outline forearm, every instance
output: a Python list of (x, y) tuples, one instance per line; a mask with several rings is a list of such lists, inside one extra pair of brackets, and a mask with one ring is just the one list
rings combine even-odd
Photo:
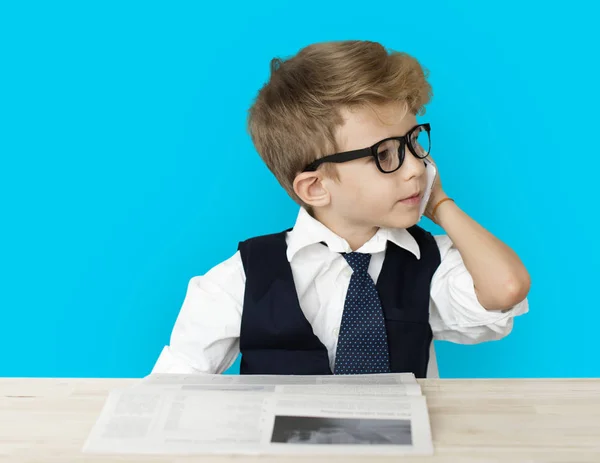
[(453, 201), (446, 201), (438, 207), (435, 216), (435, 220), (445, 231), (459, 251), (467, 269), (472, 276), (477, 297), (482, 306), (489, 310), (503, 310), (511, 307), (524, 299), (529, 291), (530, 283), (530, 277), (522, 262), (513, 250), (486, 230), (457, 206)]

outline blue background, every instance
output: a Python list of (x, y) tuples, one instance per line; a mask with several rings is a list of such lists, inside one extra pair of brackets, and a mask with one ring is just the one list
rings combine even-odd
[[(442, 377), (600, 377), (597, 338), (600, 310), (597, 300), (599, 247), (597, 243), (598, 106), (597, 7), (590, 2), (458, 1), (399, 2), (307, 1), (300, 2), (111, 2), (3, 2), (0, 8), (0, 376), (49, 376), (140, 377), (148, 374), (169, 336), (190, 279), (234, 254), (238, 240), (292, 226), (297, 209), (261, 162), (245, 130), (246, 110), (268, 75), (270, 58), (289, 56), (313, 41), (366, 38), (415, 55), (428, 70), (435, 95), (423, 120), (432, 123), (433, 150), (446, 190), (469, 214), (518, 253), (532, 274), (531, 313), (517, 319), (513, 333), (502, 341), (470, 346), (436, 343)], [(421, 224), (435, 233), (442, 232), (426, 220)], [(215, 154), (227, 160), (217, 167)]]

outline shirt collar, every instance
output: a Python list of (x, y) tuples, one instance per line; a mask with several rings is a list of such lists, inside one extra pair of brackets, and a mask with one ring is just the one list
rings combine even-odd
[[(288, 233), (287, 246), (287, 258), (290, 263), (294, 257), (299, 251), (308, 246), (324, 242), (331, 251), (341, 253), (348, 253), (352, 251), (347, 241), (336, 234), (320, 222), (311, 216), (304, 208), (300, 208), (294, 228)], [(407, 250), (414, 254), (417, 259), (420, 259), (420, 250), (418, 244), (412, 235), (406, 229), (396, 228), (380, 228), (372, 238), (359, 249), (356, 251), (364, 253), (374, 253), (384, 251), (389, 240), (398, 246)]]

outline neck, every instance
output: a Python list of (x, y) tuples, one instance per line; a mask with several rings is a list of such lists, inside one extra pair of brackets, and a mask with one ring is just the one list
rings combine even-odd
[(325, 214), (320, 214), (316, 211), (314, 211), (314, 218), (319, 221), (328, 228), (347, 242), (352, 250), (355, 251), (361, 247), (375, 235), (379, 228), (362, 224), (354, 224), (340, 218), (336, 219), (328, 216)]

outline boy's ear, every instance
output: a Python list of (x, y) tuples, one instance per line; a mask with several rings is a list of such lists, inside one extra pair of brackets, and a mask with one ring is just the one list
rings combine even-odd
[(312, 172), (302, 172), (295, 177), (293, 184), (294, 193), (305, 203), (313, 207), (321, 207), (326, 206), (331, 202), (330, 193), (327, 189), (323, 181), (324, 179), (322, 173), (316, 171)]

